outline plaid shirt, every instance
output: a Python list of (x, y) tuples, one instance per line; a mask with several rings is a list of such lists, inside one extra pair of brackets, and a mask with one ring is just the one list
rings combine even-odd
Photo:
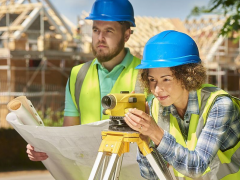
[[(204, 173), (208, 166), (216, 155), (219, 149), (223, 151), (230, 148), (238, 142), (240, 131), (240, 119), (239, 110), (233, 104), (231, 99), (225, 96), (221, 97), (218, 97), (209, 113), (209, 115), (206, 124), (201, 133), (198, 139), (197, 144), (194, 151), (189, 151), (188, 149), (177, 143), (175, 138), (170, 134), (166, 131), (164, 131), (164, 135), (160, 143), (157, 148), (158, 151), (169, 164), (173, 166), (176, 170), (185, 175), (192, 178), (202, 176), (200, 175)], [(191, 118), (191, 114), (199, 114), (198, 100), (196, 91), (194, 91), (189, 93), (189, 97), (187, 109), (183, 121), (177, 113), (176, 108), (172, 105), (168, 107), (164, 107), (163, 111), (163, 115), (168, 115), (170, 112), (177, 119), (179, 126), (185, 140), (186, 142), (189, 126), (189, 122)], [(138, 151), (137, 156), (137, 160), (139, 164), (140, 168), (141, 174), (144, 178), (153, 180), (158, 179), (151, 166), (145, 157)]]

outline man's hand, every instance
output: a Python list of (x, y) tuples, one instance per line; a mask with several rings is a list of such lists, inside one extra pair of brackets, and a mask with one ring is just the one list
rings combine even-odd
[(26, 148), (27, 148), (27, 151), (26, 151), (30, 160), (33, 161), (42, 161), (47, 159), (48, 157), (46, 153), (42, 152), (38, 152), (34, 151), (34, 147), (29, 144), (28, 144)]
[[(47, 159), (48, 157), (46, 153), (42, 152), (37, 152), (33, 149), (35, 148), (29, 144), (28, 144), (26, 148), (27, 148), (26, 154), (27, 153), (30, 160), (33, 161), (42, 161)], [(79, 117), (66, 117), (65, 115), (64, 119), (64, 123), (63, 126), (69, 126), (78, 125), (80, 124), (79, 119)]]

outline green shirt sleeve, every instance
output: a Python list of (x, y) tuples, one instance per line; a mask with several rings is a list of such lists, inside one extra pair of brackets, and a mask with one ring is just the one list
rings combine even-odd
[(72, 99), (72, 97), (69, 90), (69, 78), (66, 85), (65, 94), (65, 103), (64, 116), (70, 116), (72, 117), (79, 116), (79, 113)]

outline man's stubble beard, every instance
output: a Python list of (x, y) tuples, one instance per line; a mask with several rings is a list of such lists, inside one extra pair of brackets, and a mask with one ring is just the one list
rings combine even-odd
[(121, 52), (124, 47), (125, 43), (124, 38), (121, 38), (121, 39), (118, 43), (116, 47), (116, 48), (110, 50), (110, 52), (104, 53), (103, 50), (100, 49), (98, 53), (96, 49), (97, 48), (94, 48), (93, 42), (92, 45), (92, 50), (94, 55), (98, 60), (100, 63), (109, 61), (115, 57)]

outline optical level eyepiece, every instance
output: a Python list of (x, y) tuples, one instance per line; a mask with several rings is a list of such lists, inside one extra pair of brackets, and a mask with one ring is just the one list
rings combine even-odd
[(103, 97), (101, 102), (104, 109), (113, 109), (116, 105), (116, 98), (112, 95), (107, 95)]

